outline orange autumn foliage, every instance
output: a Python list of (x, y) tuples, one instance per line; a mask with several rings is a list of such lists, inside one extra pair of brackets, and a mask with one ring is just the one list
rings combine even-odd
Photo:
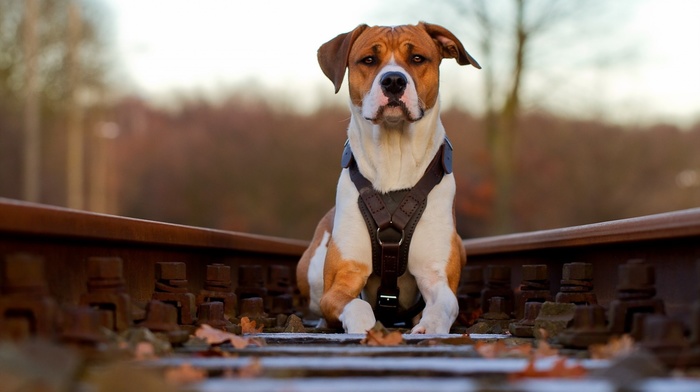
[(241, 330), (243, 334), (254, 334), (261, 333), (263, 329), (264, 326), (262, 325), (258, 327), (255, 320), (251, 320), (247, 317), (242, 317), (240, 321)]
[(550, 369), (538, 370), (535, 365), (536, 360), (534, 358), (530, 358), (525, 369), (519, 372), (511, 373), (508, 378), (512, 381), (528, 378), (580, 378), (585, 376), (587, 372), (585, 368), (579, 364), (568, 365), (566, 358), (562, 357), (557, 359)]
[(488, 359), (510, 357), (529, 357), (532, 350), (532, 345), (528, 343), (529, 344), (508, 345), (504, 340), (498, 340), (494, 342), (477, 341), (473, 348), (483, 357)]
[(237, 349), (244, 348), (250, 346), (260, 346), (264, 344), (261, 340), (243, 337), (214, 328), (206, 324), (202, 324), (195, 332), (195, 336), (204, 340), (207, 344), (214, 345), (222, 344), (228, 342), (229, 342)]
[(588, 347), (591, 359), (609, 359), (626, 355), (635, 350), (635, 343), (633, 338), (629, 335), (626, 334), (618, 337), (612, 336), (606, 344), (594, 344)]
[(380, 323), (378, 322), (372, 329), (368, 330), (366, 336), (360, 342), (361, 344), (371, 346), (394, 346), (402, 344), (404, 341), (402, 334), (398, 331), (389, 331)]

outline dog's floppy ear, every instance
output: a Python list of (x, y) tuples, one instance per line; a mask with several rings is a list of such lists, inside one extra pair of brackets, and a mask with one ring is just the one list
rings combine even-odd
[(470, 64), (476, 68), (481, 69), (481, 66), (476, 61), (465, 49), (457, 37), (444, 27), (438, 25), (421, 22), (420, 24), (426, 31), (438, 44), (441, 47), (443, 58), (455, 58), (459, 65), (465, 65)]
[(350, 32), (338, 35), (338, 36), (322, 45), (318, 50), (317, 57), (321, 68), (324, 73), (334, 84), (336, 93), (338, 93), (342, 83), (348, 63), (349, 52), (354, 42), (357, 38), (368, 26), (365, 24), (361, 24)]

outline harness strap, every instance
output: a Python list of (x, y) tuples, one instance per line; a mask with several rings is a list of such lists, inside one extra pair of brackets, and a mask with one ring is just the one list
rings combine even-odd
[(399, 313), (399, 297), (398, 278), (406, 272), (410, 242), (417, 224), (427, 204), (427, 197), (431, 190), (441, 181), (443, 176), (452, 171), (452, 146), (447, 138), (429, 165), (424, 174), (415, 186), (406, 190), (390, 192), (383, 194), (375, 190), (370, 181), (361, 174), (352, 154), (349, 144), (346, 142), (342, 160), (343, 167), (349, 169), (349, 174), (359, 193), (358, 204), (365, 220), (372, 242), (373, 273), (379, 275), (381, 283), (377, 293), (377, 302), (375, 308), (375, 317), (386, 325), (392, 325), (397, 322), (409, 320), (422, 311), (425, 304), (422, 298), (413, 306)]

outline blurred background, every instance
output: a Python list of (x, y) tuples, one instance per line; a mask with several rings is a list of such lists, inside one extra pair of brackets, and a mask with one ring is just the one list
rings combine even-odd
[(325, 42), (361, 23), (391, 25), (425, 21), (443, 25), (455, 33), (484, 69), (458, 66), (452, 59), (443, 61), (441, 88), (443, 120), (455, 148), (455, 173), (458, 189), (456, 208), (459, 232), (464, 238), (578, 225), (700, 206), (700, 23), (700, 2), (677, 0), (444, 0), (356, 1), (95, 0), (0, 0), (0, 196), (104, 213), (206, 227), (309, 240), (319, 218), (332, 206), (348, 119), (346, 85), (337, 95), (316, 64), (316, 49)]

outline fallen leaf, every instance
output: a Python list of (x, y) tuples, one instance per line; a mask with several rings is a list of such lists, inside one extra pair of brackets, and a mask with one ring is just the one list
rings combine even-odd
[(613, 335), (606, 344), (593, 344), (589, 346), (589, 351), (591, 359), (611, 359), (613, 358), (627, 355), (635, 351), (635, 343), (632, 337), (627, 334), (618, 337)]
[(402, 344), (404, 341), (402, 334), (398, 331), (389, 331), (378, 321), (373, 328), (367, 331), (366, 336), (360, 342), (361, 344), (371, 346), (394, 346)]
[(449, 345), (474, 345), (475, 341), (467, 334), (464, 334), (458, 337), (440, 338), (426, 340), (419, 343), (416, 345), (423, 346)]
[(545, 339), (541, 339), (537, 341), (537, 347), (533, 353), (535, 357), (539, 358), (552, 356), (556, 356), (559, 354), (557, 349), (551, 347), (551, 346)]
[(532, 345), (528, 343), (527, 344), (507, 345), (505, 341), (501, 340), (493, 342), (477, 341), (474, 346), (476, 351), (483, 357), (488, 359), (510, 357), (528, 357), (531, 355)]
[(152, 348), (152, 355), (155, 357), (160, 357), (168, 354), (172, 352), (172, 345), (162, 335), (154, 333), (146, 328), (140, 327), (135, 328), (130, 328), (121, 334), (124, 344), (120, 347), (126, 347), (131, 349), (137, 359), (149, 355), (148, 350)]
[(257, 327), (256, 322), (255, 320), (251, 320), (247, 317), (242, 317), (240, 321), (241, 329), (242, 333), (245, 334), (254, 334), (261, 333), (263, 329), (264, 326)]
[(519, 372), (511, 373), (508, 379), (512, 381), (527, 378), (580, 378), (586, 376), (586, 369), (578, 363), (568, 366), (566, 358), (562, 357), (555, 361), (553, 365), (550, 369), (540, 370), (536, 369), (535, 364), (536, 362), (535, 358), (530, 358), (525, 369)]
[(177, 385), (195, 382), (203, 380), (207, 378), (207, 372), (205, 369), (197, 368), (188, 363), (184, 363), (177, 367), (167, 368), (164, 373), (165, 380), (172, 384), (177, 384)]
[(235, 348), (239, 349), (247, 347), (251, 345), (254, 346), (261, 346), (265, 344), (263, 340), (243, 337), (227, 332), (214, 328), (206, 324), (202, 324), (195, 332), (195, 336), (199, 338), (204, 339), (207, 344), (212, 345), (222, 344), (229, 341)]

